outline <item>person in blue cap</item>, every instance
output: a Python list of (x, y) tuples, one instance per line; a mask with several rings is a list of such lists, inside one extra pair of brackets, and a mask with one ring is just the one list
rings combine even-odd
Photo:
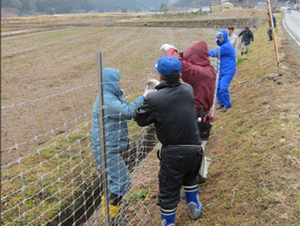
[(208, 50), (209, 57), (214, 57), (220, 59), (220, 66), (218, 83), (217, 90), (217, 99), (220, 106), (215, 109), (222, 109), (223, 112), (226, 112), (232, 105), (230, 97), (229, 87), (235, 74), (236, 70), (236, 56), (235, 51), (228, 38), (228, 34), (226, 30), (220, 30), (217, 34), (217, 42), (218, 48), (212, 50)]
[[(120, 215), (122, 207), (122, 199), (127, 193), (131, 185), (131, 179), (127, 167), (123, 158), (123, 152), (129, 150), (129, 146), (127, 120), (131, 120), (133, 117), (133, 111), (143, 103), (144, 97), (140, 95), (134, 102), (130, 103), (122, 96), (124, 91), (120, 89), (120, 75), (119, 70), (112, 68), (104, 68), (103, 74), (104, 112), (106, 159), (109, 195), (110, 199), (109, 207), (110, 225), (118, 225), (123, 221), (127, 220)], [(93, 107), (92, 120), (92, 128), (91, 132), (92, 148), (95, 159), (100, 171), (102, 171), (101, 152), (100, 122), (99, 113), (99, 97), (98, 94)], [(104, 210), (103, 215), (105, 216)]]
[(149, 93), (145, 98), (143, 104), (134, 111), (134, 120), (141, 126), (146, 126), (154, 122), (157, 136), (162, 145), (161, 149), (157, 152), (160, 160), (160, 170), (158, 175), (159, 181), (159, 192), (157, 205), (160, 206), (162, 225), (167, 226), (174, 226), (177, 206), (180, 199), (180, 190), (183, 185), (189, 213), (191, 218), (195, 220), (199, 218), (201, 213), (202, 207), (198, 197), (197, 175), (200, 167), (203, 153), (200, 136), (197, 124), (193, 90), (192, 86), (186, 83), (180, 83), (181, 62), (177, 58), (170, 56), (161, 57), (153, 66), (159, 73), (159, 79), (160, 83), (155, 87), (157, 91)]

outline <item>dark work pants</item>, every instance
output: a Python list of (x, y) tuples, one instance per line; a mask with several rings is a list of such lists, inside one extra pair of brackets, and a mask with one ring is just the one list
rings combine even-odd
[(273, 40), (272, 35), (272, 31), (270, 27), (267, 32), (268, 35), (270, 40)]
[(197, 184), (197, 179), (196, 179), (200, 166), (202, 158), (203, 152), (201, 145), (193, 146), (183, 145), (181, 146), (170, 146), (162, 147), (161, 151), (160, 166), (160, 170), (158, 175), (159, 179), (159, 193), (158, 198), (157, 205), (164, 209), (172, 209), (176, 208), (178, 203), (180, 199), (180, 192), (181, 186), (191, 186)]

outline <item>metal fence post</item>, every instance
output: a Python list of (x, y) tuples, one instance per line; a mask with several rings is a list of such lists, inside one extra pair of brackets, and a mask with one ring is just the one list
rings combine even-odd
[(97, 59), (98, 77), (98, 81), (99, 109), (99, 113), (100, 129), (101, 149), (101, 159), (102, 163), (101, 176), (103, 187), (104, 200), (101, 201), (104, 202), (105, 216), (105, 224), (109, 226), (109, 203), (108, 190), (106, 166), (106, 162), (105, 141), (105, 133), (104, 114), (104, 110), (103, 106), (104, 102), (103, 88), (103, 84), (102, 63), (102, 53), (100, 50), (97, 54)]

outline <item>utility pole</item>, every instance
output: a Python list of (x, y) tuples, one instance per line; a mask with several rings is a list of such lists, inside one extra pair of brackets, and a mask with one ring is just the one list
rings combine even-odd
[(279, 57), (278, 50), (277, 46), (275, 33), (273, 21), (273, 16), (270, 3), (270, 0), (267, 0), (268, 11), (269, 15), (269, 19), (271, 27), (273, 40), (274, 46), (276, 57), (277, 62), (277, 66), (278, 68), (280, 63), (279, 61)]

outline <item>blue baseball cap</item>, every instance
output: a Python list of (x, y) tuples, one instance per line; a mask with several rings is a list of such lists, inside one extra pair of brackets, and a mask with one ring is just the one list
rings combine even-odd
[(180, 74), (182, 66), (180, 61), (176, 58), (171, 56), (165, 56), (160, 58), (159, 59), (154, 65), (153, 65), (156, 70), (161, 74), (166, 75), (176, 75)]
[(224, 37), (224, 34), (222, 32), (218, 32), (216, 36), (218, 38)]

